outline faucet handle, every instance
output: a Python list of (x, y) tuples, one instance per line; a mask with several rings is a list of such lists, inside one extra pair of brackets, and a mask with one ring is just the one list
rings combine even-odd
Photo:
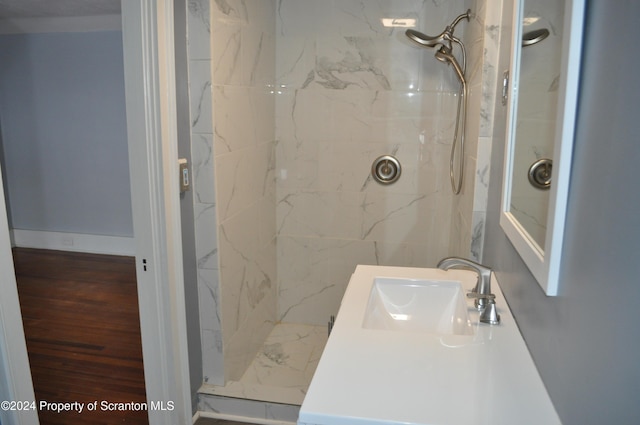
[(488, 294), (482, 294), (475, 292), (471, 291), (465, 295), (469, 298), (479, 299), (490, 300), (495, 300), (496, 295), (492, 293)]
[(477, 310), (481, 311), (486, 308), (489, 302), (493, 302), (495, 305), (495, 294), (484, 294), (476, 292), (472, 290), (466, 294), (467, 297), (475, 299), (474, 305)]

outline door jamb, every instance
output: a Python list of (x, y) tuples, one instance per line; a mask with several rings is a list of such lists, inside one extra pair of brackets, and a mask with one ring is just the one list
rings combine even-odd
[(180, 217), (175, 86), (174, 71), (173, 0), (122, 0), (122, 8), (128, 138), (134, 232), (136, 244), (136, 262), (145, 380), (148, 402), (172, 402), (173, 411), (148, 409), (150, 424), (191, 424), (191, 399), (189, 379)]

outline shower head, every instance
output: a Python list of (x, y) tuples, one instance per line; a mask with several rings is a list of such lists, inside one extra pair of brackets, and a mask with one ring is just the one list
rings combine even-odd
[(406, 32), (407, 37), (414, 42), (421, 46), (426, 47), (434, 47), (440, 45), (445, 45), (445, 43), (450, 43), (446, 37), (446, 31), (437, 36), (433, 37), (424, 34), (418, 31), (409, 28)]
[[(457, 38), (453, 34), (454, 28), (461, 20), (465, 19), (469, 20), (472, 12), (468, 10), (464, 13), (455, 18), (451, 25), (448, 25), (442, 33), (436, 36), (429, 36), (413, 29), (407, 29), (405, 33), (409, 39), (422, 47), (437, 47), (435, 55), (436, 59), (444, 63), (447, 63), (452, 65), (463, 86), (467, 85), (464, 77), (466, 65), (466, 54), (464, 44)], [(453, 54), (453, 43), (458, 44), (462, 51), (463, 66), (462, 68)]]
[(545, 28), (541, 29), (535, 30), (525, 33), (522, 37), (522, 47), (530, 46), (538, 43), (547, 38), (550, 34), (548, 29)]
[(450, 62), (453, 57), (451, 49), (445, 46), (441, 46), (436, 52), (435, 55), (436, 59), (442, 62), (446, 63)]
[(436, 36), (429, 36), (423, 33), (413, 29), (408, 29), (405, 33), (409, 39), (423, 47), (447, 46), (450, 50), (452, 49), (451, 42), (460, 42), (453, 35), (454, 27), (463, 19), (470, 20), (471, 13), (470, 9), (464, 13), (455, 18), (453, 22), (445, 28), (445, 30), (440, 34)]

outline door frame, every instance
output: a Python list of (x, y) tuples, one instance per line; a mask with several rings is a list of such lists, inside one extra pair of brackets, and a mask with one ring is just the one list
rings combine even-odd
[[(173, 30), (173, 0), (121, 0), (128, 142), (134, 231), (136, 250), (136, 268), (147, 402), (163, 402), (164, 410), (148, 410), (151, 425), (192, 424), (187, 343), (179, 200), (179, 181), (177, 144)], [(7, 382), (0, 382), (0, 395), (5, 400), (35, 400), (18, 301), (4, 195), (0, 203), (0, 269), (8, 273), (0, 281), (0, 367)], [(38, 424), (35, 411), (3, 411), (2, 420), (12, 424)]]
[(179, 170), (178, 166), (173, 21), (173, 0), (122, 0), (123, 35), (127, 120), (134, 234), (136, 247), (136, 264), (146, 390), (148, 401), (174, 402), (174, 411), (149, 411), (150, 424), (191, 424), (191, 401), (188, 360), (179, 196)]
[[(29, 364), (17, 289), (5, 200), (5, 196), (0, 196), (0, 269), (2, 273), (0, 280), (0, 340), (0, 393), (0, 402), (36, 401), (34, 392)], [(4, 406), (0, 411), (0, 422), (19, 425), (40, 424), (36, 410), (8, 410)], [(4, 188), (2, 180), (2, 174), (0, 171), (0, 189)]]

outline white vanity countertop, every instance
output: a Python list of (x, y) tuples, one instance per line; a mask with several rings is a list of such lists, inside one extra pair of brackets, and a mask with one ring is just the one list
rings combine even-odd
[(468, 300), (469, 314), (474, 331), (473, 335), (442, 335), (420, 332), (365, 329), (362, 325), (371, 288), (376, 277), (419, 279), (434, 279), (434, 272), (439, 280), (460, 280), (465, 290), (470, 290), (476, 283), (476, 273), (462, 270), (440, 270), (398, 267), (358, 266), (351, 279), (330, 337), (300, 411), (298, 424), (333, 425), (394, 424), (451, 425), (487, 424), (492, 425), (519, 424), (552, 425), (561, 423), (494, 276), (491, 284), (502, 323), (493, 326), (479, 323), (473, 300)]

